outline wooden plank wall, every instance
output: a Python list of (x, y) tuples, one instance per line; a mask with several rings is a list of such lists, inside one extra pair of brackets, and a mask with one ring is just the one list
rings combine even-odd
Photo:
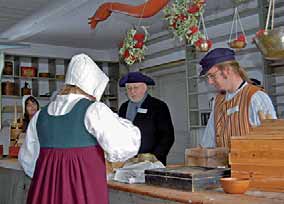
[[(250, 43), (252, 38), (262, 25), (260, 16), (262, 4), (262, 0), (252, 0), (245, 4), (242, 4), (238, 7), (240, 14), (243, 27), (244, 27), (248, 43), (247, 47), (237, 53), (237, 58), (242, 66), (248, 71), (250, 77), (256, 78), (266, 84), (267, 76), (263, 76), (264, 70), (264, 62), (261, 54), (254, 44)], [(174, 39), (172, 34), (167, 30), (160, 33), (152, 35), (148, 43), (148, 48), (145, 59), (143, 62), (130, 67), (129, 71), (140, 70), (145, 71), (155, 69), (156, 73), (163, 69), (165, 64), (169, 64), (176, 61), (185, 60), (185, 48), (183, 44), (176, 39)], [(229, 39), (234, 10), (234, 8), (226, 9), (217, 9), (222, 7), (222, 1), (216, 1), (216, 10), (206, 11), (205, 16), (205, 21), (209, 38), (213, 39), (213, 48), (222, 47), (228, 47), (227, 43)], [(181, 137), (187, 137), (187, 147), (194, 147), (199, 144), (201, 136), (203, 135), (204, 128), (189, 129), (191, 131)], [(206, 94), (198, 95), (199, 105), (199, 109), (208, 109), (210, 100), (214, 95), (214, 93), (210, 93)], [(201, 92), (213, 91), (205, 82), (199, 81), (198, 86), (198, 91)], [(198, 72), (200, 68), (198, 61), (205, 54), (203, 53), (197, 55), (197, 59), (194, 63)], [(120, 90), (119, 99), (119, 103), (125, 99), (125, 95), (123, 90)], [(186, 65), (183, 67), (174, 65), (168, 69), (186, 69)], [(177, 144), (177, 148), (185, 145), (183, 144)], [(187, 97), (178, 100), (188, 100)], [(178, 141), (185, 141), (184, 139), (180, 140)], [(187, 80), (186, 75), (184, 80)], [(278, 15), (280, 15), (280, 8)]]
[[(249, 73), (249, 77), (256, 78), (264, 83), (265, 79), (263, 74), (264, 66), (263, 59), (261, 54), (254, 44), (252, 43), (252, 39), (261, 26), (259, 12), (260, 14), (259, 3), (257, 0), (253, 0), (245, 4), (241, 4), (238, 8), (241, 19), (241, 22), (246, 34), (248, 43), (246, 47), (240, 51), (236, 51), (236, 57), (239, 62), (244, 69)], [(205, 14), (205, 21), (209, 38), (213, 39), (213, 48), (222, 47), (228, 47), (227, 43), (229, 39), (231, 28), (234, 10), (234, 8), (224, 10), (215, 13), (210, 10), (211, 15), (207, 16)], [(190, 148), (198, 145), (203, 134), (204, 128), (201, 128), (195, 129), (191, 129)], [(214, 95), (214, 93), (208, 93), (206, 94), (202, 94), (198, 96), (199, 106), (200, 109), (209, 109), (210, 100)], [(209, 92), (213, 92), (215, 90), (213, 88), (208, 86), (206, 82), (200, 80), (198, 87), (199, 92), (203, 93), (209, 90)], [(197, 54), (197, 58), (200, 59), (204, 54)], [(197, 63), (196, 68), (199, 73), (200, 67)], [(240, 28), (238, 31), (240, 32)]]
[[(273, 102), (276, 108), (277, 112), (279, 118), (284, 118), (284, 93), (283, 89), (284, 85), (284, 59), (280, 60), (272, 61), (265, 61), (266, 65), (265, 68), (266, 68), (265, 72), (267, 77), (266, 86), (266, 87), (270, 87), (267, 90), (270, 95), (272, 96)], [(284, 26), (284, 0), (277, 0), (276, 3), (275, 8), (276, 6), (275, 13), (275, 25), (273, 26), (277, 27)]]

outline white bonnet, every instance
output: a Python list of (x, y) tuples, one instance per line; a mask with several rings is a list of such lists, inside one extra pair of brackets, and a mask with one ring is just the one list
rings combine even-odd
[(70, 63), (69, 64), (65, 79), (65, 84), (74, 85), (75, 85), (81, 89), (88, 94), (94, 96), (98, 102), (100, 100), (109, 80), (109, 79), (106, 75), (97, 65), (90, 57), (85, 54), (79, 54), (74, 56), (73, 56)]

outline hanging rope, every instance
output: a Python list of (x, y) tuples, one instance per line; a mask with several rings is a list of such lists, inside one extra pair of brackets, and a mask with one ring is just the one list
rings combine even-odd
[(242, 33), (245, 37), (245, 32), (241, 22), (240, 16), (238, 10), (237, 6), (234, 11), (233, 21), (232, 24), (229, 38), (229, 42), (231, 42), (233, 33), (234, 25), (235, 27), (235, 39), (239, 38), (238, 37), (238, 23), (239, 25)]
[(265, 31), (268, 31), (269, 24), (270, 18), (272, 18), (271, 21), (271, 30), (273, 29), (274, 25), (274, 16), (275, 4), (275, 0), (270, 0), (269, 2), (269, 6), (267, 15), (266, 22)]
[[(242, 31), (243, 35), (247, 36), (245, 34), (245, 32), (241, 22), (239, 13), (236, 7), (237, 15), (237, 19), (241, 29), (241, 33)], [(237, 31), (237, 30), (236, 29), (236, 31)]]
[(236, 15), (237, 11), (237, 6), (234, 11), (233, 20), (231, 27), (231, 29), (229, 38), (229, 42), (231, 42), (231, 38), (233, 33), (233, 30), (235, 22)]
[(205, 25), (203, 14), (201, 12), (200, 18), (201, 16), (201, 20), (203, 27), (203, 31), (205, 36), (205, 40), (208, 40), (208, 36), (207, 31)]
[(145, 9), (147, 5), (146, 2), (145, 2), (142, 12), (140, 16), (138, 26), (140, 26), (141, 25), (142, 17), (144, 14)]
[(145, 34), (145, 38), (144, 41), (147, 41), (147, 39), (149, 35), (149, 34), (146, 27), (145, 26), (141, 26), (142, 18), (144, 15), (145, 9), (147, 5), (146, 3), (145, 3), (142, 11), (140, 15), (139, 22), (138, 23), (138, 27), (137, 25), (138, 29), (140, 26), (143, 30)]

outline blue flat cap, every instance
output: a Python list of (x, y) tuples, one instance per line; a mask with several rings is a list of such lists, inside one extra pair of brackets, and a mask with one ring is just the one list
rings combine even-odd
[(205, 75), (214, 65), (227, 61), (235, 60), (235, 52), (232, 50), (228, 48), (217, 48), (212, 50), (208, 53), (201, 59), (200, 64), (202, 67), (202, 69), (200, 73), (200, 76)]
[(128, 83), (140, 83), (138, 82), (144, 83), (148, 85), (155, 85), (155, 83), (153, 79), (139, 72), (129, 72), (129, 73), (121, 78), (119, 82), (119, 86), (121, 87), (125, 87), (125, 84)]

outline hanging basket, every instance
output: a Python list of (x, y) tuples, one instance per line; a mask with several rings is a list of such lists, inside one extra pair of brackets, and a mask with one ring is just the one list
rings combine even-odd
[(195, 43), (196, 44), (194, 44), (197, 51), (202, 52), (208, 52), (212, 46), (212, 40), (209, 39), (208, 36), (206, 29), (206, 28), (205, 24), (204, 19), (202, 12), (200, 15), (200, 19), (198, 28), (198, 30), (201, 25), (202, 25), (203, 29), (203, 33), (204, 37), (199, 38)]
[[(247, 44), (246, 37), (243, 26), (242, 25), (240, 16), (238, 10), (237, 6), (234, 11), (233, 21), (232, 22), (230, 35), (228, 44), (230, 48), (234, 49), (239, 50), (246, 47)], [(240, 27), (240, 31), (239, 32), (238, 26)], [(235, 35), (235, 37), (232, 36)]]
[(197, 51), (202, 52), (208, 52), (209, 50), (212, 46), (212, 41), (210, 40), (202, 40), (202, 42), (200, 43), (196, 43), (195, 46)]
[(197, 51), (202, 52), (207, 52), (210, 48), (207, 42), (203, 42), (202, 44), (201, 42), (201, 45), (197, 47), (196, 48)]
[(269, 30), (262, 34), (255, 37), (254, 42), (263, 55), (265, 59), (272, 60), (284, 59), (284, 27), (280, 27), (276, 28), (272, 29), (274, 30)]
[(228, 43), (229, 47), (235, 49), (241, 49), (246, 47), (246, 42), (244, 41), (235, 40), (233, 41)]

